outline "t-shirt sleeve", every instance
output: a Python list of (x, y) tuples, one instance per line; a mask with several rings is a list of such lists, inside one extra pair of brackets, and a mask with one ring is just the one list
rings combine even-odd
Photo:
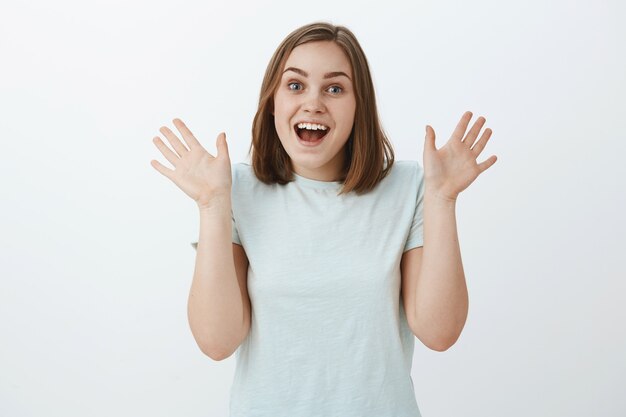
[(231, 215), (232, 223), (231, 221), (232, 229), (232, 242), (241, 245), (241, 243), (236, 223), (234, 216), (231, 210)]
[(417, 188), (417, 193), (416, 200), (414, 203), (414, 213), (408, 236), (403, 251), (406, 251), (414, 248), (423, 246), (423, 209), (424, 187), (423, 168), (416, 162), (416, 177), (414, 177), (414, 183)]
[[(241, 245), (241, 243), (234, 216), (231, 209), (231, 222), (232, 238), (232, 242)], [(191, 242), (191, 246), (196, 250), (197, 250), (198, 243), (196, 240), (195, 242)]]

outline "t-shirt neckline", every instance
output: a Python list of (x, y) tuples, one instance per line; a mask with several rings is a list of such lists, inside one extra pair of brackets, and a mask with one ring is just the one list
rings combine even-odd
[(321, 189), (337, 189), (341, 187), (343, 183), (339, 181), (326, 181), (316, 180), (304, 177), (297, 174), (293, 171), (294, 178), (296, 183), (303, 186)]

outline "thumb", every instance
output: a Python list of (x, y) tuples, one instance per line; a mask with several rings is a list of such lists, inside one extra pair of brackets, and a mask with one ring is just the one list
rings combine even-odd
[(426, 126), (425, 147), (432, 151), (436, 151), (435, 142), (435, 133), (433, 128), (428, 125), (426, 125)]
[(218, 156), (224, 155), (225, 157), (229, 159), (228, 145), (227, 145), (225, 132), (221, 132), (218, 136), (216, 141), (216, 145), (218, 152)]

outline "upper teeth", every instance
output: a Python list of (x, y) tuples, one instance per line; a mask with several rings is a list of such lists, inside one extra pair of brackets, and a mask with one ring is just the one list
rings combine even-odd
[(327, 130), (327, 127), (323, 125), (319, 124), (311, 123), (300, 123), (296, 126), (301, 129), (314, 130)]

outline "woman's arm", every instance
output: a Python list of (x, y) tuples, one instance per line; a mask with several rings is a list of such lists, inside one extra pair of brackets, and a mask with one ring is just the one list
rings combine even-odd
[(250, 324), (250, 304), (246, 289), (240, 287), (247, 270), (247, 258), (234, 252), (232, 241), (231, 210), (230, 196), (211, 207), (200, 211), (200, 232), (197, 250), (194, 274), (188, 300), (188, 320), (193, 335), (202, 352), (213, 359), (218, 361), (229, 357), (239, 345), (249, 330)]
[(462, 263), (455, 216), (456, 202), (459, 193), (466, 189), (479, 175), (493, 165), (498, 158), (494, 155), (479, 164), (476, 160), (491, 136), (491, 129), (487, 129), (477, 138), (486, 120), (480, 116), (470, 130), (466, 130), (473, 114), (468, 111), (463, 114), (448, 142), (438, 150), (435, 146), (435, 131), (427, 125), (424, 152), (424, 244), (423, 249), (407, 251), (402, 258), (402, 269), (403, 295), (406, 299), (407, 318), (415, 335), (427, 346), (439, 351), (447, 349), (455, 343), (464, 327), (468, 312), (468, 295)]
[(454, 344), (460, 335), (466, 321), (469, 303), (457, 232), (455, 213), (456, 201), (439, 196), (433, 191), (426, 188), (424, 199), (424, 246), (407, 251), (402, 258), (402, 271), (403, 291), (406, 291), (404, 301), (412, 331), (427, 347), (439, 351), (444, 351)]

